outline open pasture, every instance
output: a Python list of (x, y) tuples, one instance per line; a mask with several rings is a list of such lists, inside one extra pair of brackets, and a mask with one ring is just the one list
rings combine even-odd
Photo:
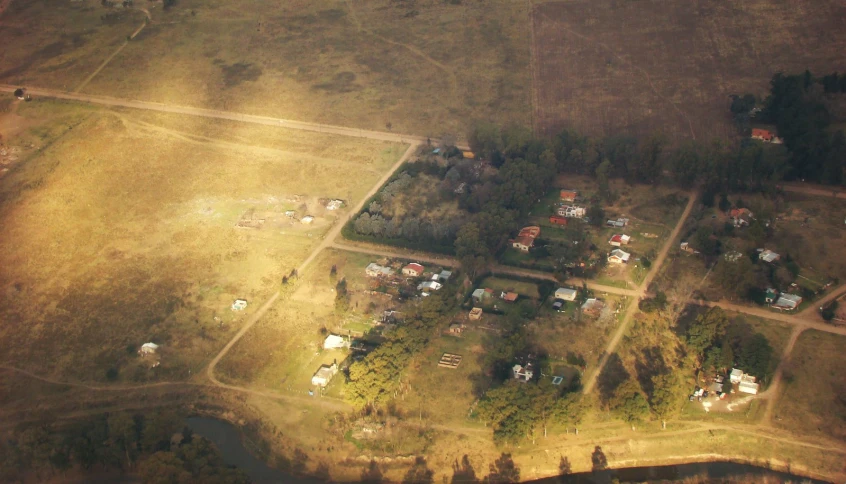
[[(253, 145), (243, 140), (196, 137), (195, 132), (210, 132), (210, 128), (195, 118), (170, 119), (167, 127), (134, 116), (132, 112), (91, 111), (82, 121), (41, 144), (41, 149), (0, 179), (0, 267), (0, 339), (7, 348), (2, 361), (40, 373), (88, 380), (184, 378), (197, 373), (261, 302), (278, 289), (282, 279), (304, 259), (342, 212), (324, 208), (326, 198), (341, 198), (354, 205), (403, 151), (393, 144), (277, 130), (274, 143)], [(160, 345), (161, 366), (151, 371), (152, 360), (135, 357), (138, 346), (150, 340)], [(249, 305), (243, 312), (229, 310), (234, 298), (245, 298)], [(249, 140), (249, 127), (234, 124), (227, 127)], [(43, 101), (33, 101), (17, 114), (26, 117), (29, 109)], [(314, 217), (312, 224), (304, 223), (306, 214)], [(338, 152), (323, 148), (330, 142)]]
[(828, 0), (722, 2), (709, 0), (693, 3), (679, 0), (635, 2), (614, 0), (542, 2), (533, 7), (532, 16), (536, 130), (549, 135), (563, 128), (573, 128), (582, 133), (599, 136), (646, 135), (658, 130), (675, 139), (695, 138), (703, 141), (736, 133), (729, 110), (729, 95), (748, 93), (764, 96), (771, 76), (777, 72), (833, 72), (842, 67), (842, 53), (846, 45), (846, 31), (842, 27), (846, 12), (843, 2)]

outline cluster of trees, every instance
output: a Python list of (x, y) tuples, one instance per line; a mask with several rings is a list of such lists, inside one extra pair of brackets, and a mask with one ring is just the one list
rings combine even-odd
[(770, 366), (773, 350), (765, 336), (754, 331), (749, 324), (741, 320), (730, 321), (722, 309), (712, 308), (701, 314), (691, 323), (686, 332), (686, 341), (688, 348), (698, 356), (701, 369), (708, 373), (738, 368), (763, 380), (770, 376)]
[[(246, 483), (250, 480), (240, 471), (226, 466), (217, 450), (206, 440), (193, 434), (182, 422), (184, 417), (172, 412), (160, 411), (148, 416), (124, 413), (103, 414), (67, 427), (55, 427), (49, 424), (40, 424), (18, 429), (11, 438), (0, 445), (0, 480), (7, 482), (15, 481), (20, 476), (34, 472), (40, 476), (63, 472), (75, 466), (88, 471), (99, 469), (136, 470), (146, 483), (171, 482), (230, 484)], [(183, 438), (180, 443), (172, 443), (172, 435), (180, 432)]]
[(403, 323), (388, 335), (385, 341), (364, 358), (351, 364), (348, 371), (348, 383), (345, 390), (345, 397), (355, 408), (372, 410), (381, 408), (394, 396), (400, 385), (400, 377), (412, 357), (420, 351), (437, 332), (438, 328), (449, 322), (455, 308), (455, 300), (452, 296), (454, 287), (446, 286), (414, 306), (405, 314)]
[(786, 75), (779, 73), (772, 78), (770, 94), (766, 100), (761, 116), (763, 120), (775, 124), (781, 137), (790, 153), (788, 179), (808, 179), (823, 183), (837, 185), (844, 183), (843, 171), (846, 166), (846, 136), (842, 130), (831, 131), (833, 116), (829, 108), (831, 98), (839, 96), (845, 86), (844, 79), (836, 73), (816, 79), (808, 70), (803, 75)]

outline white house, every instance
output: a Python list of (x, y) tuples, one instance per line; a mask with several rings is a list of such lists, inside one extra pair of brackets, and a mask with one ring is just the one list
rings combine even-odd
[(575, 301), (577, 294), (577, 290), (570, 288), (565, 288), (563, 287), (556, 290), (554, 295), (555, 299), (559, 299), (567, 301)]
[(630, 256), (632, 255), (620, 249), (613, 249), (607, 259), (609, 263), (619, 264), (628, 263)]
[(414, 277), (418, 277), (422, 275), (424, 271), (424, 267), (420, 264), (416, 263), (411, 263), (402, 268), (402, 273), (407, 276)]
[(628, 245), (631, 239), (630, 236), (621, 234), (614, 234), (609, 241), (609, 244), (613, 246), (619, 247), (622, 245)]
[(768, 249), (764, 249), (759, 251), (759, 259), (769, 263), (776, 261), (780, 258), (780, 255)]
[(512, 369), (513, 378), (521, 382), (527, 382), (531, 380), (533, 376), (533, 371), (531, 365), (523, 366), (519, 364), (515, 364)]
[(338, 372), (338, 368), (336, 364), (332, 364), (331, 366), (326, 365), (322, 365), (318, 370), (313, 376), (311, 380), (312, 385), (316, 385), (318, 386), (325, 387)]
[(138, 352), (139, 355), (144, 356), (150, 355), (156, 353), (159, 347), (157, 344), (150, 342), (143, 344), (140, 348)]
[(433, 281), (425, 281), (418, 285), (417, 289), (424, 292), (435, 291), (439, 290), (443, 286), (439, 282)]
[(730, 373), (730, 382), (735, 384), (740, 382), (743, 376), (743, 371), (739, 369), (733, 368)]
[(564, 217), (571, 218), (583, 218), (586, 214), (586, 210), (584, 207), (574, 206), (562, 206), (557, 210), (557, 214)]
[(350, 342), (338, 335), (329, 334), (324, 341), (323, 346), (324, 349), (340, 349), (345, 348), (350, 346)]
[(740, 369), (733, 368), (730, 374), (730, 382), (734, 384), (738, 384), (738, 390), (741, 392), (751, 394), (757, 394), (759, 390), (759, 385), (756, 381), (756, 377), (746, 374)]

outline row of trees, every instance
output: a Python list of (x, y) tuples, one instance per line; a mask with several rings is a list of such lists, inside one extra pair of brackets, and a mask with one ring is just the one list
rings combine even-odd
[[(0, 444), (0, 481), (13, 482), (20, 476), (34, 472), (39, 476), (63, 472), (75, 466), (87, 471), (116, 469), (137, 471), (146, 483), (171, 482), (233, 484), (248, 482), (248, 478), (241, 472), (226, 466), (217, 450), (205, 439), (195, 436), (184, 425), (182, 416), (170, 411), (160, 411), (148, 416), (124, 413), (104, 414), (61, 428), (46, 424), (33, 425), (16, 431), (10, 439)], [(182, 442), (171, 442), (174, 433), (182, 433)]]
[(399, 326), (387, 336), (385, 341), (361, 360), (351, 364), (348, 371), (348, 383), (345, 390), (345, 397), (356, 409), (380, 409), (394, 396), (400, 385), (400, 378), (412, 357), (420, 351), (437, 332), (437, 329), (448, 322), (455, 309), (454, 288), (448, 285), (410, 308), (404, 316), (403, 324)]
[(691, 323), (686, 332), (686, 341), (688, 348), (698, 355), (702, 370), (710, 374), (736, 367), (765, 381), (770, 375), (770, 366), (773, 350), (766, 337), (756, 332), (749, 324), (742, 321), (730, 322), (724, 311), (719, 308), (713, 308), (700, 315)]

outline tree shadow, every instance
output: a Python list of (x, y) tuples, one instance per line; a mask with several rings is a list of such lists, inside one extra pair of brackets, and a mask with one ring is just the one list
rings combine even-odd
[(561, 456), (559, 464), (559, 473), (560, 479), (558, 480), (562, 483), (568, 481), (564, 476), (570, 475), (572, 472), (572, 467), (570, 462), (568, 458), (564, 456)]
[(489, 474), (484, 480), (484, 484), (499, 484), (516, 483), (520, 482), (520, 471), (514, 462), (510, 454), (502, 453), (500, 457), (489, 467)]
[(417, 456), (414, 465), (407, 471), (403, 478), (402, 483), (405, 484), (432, 484), (433, 480), (434, 472), (428, 468), (425, 458)]
[(653, 392), (652, 376), (666, 373), (668, 369), (664, 358), (662, 349), (656, 346), (648, 348), (645, 348), (635, 362), (635, 368), (638, 381), (645, 393), (651, 396)]
[(383, 482), (383, 475), (376, 461), (372, 459), (368, 467), (362, 471), (360, 482), (367, 484), (378, 484)]
[(607, 470), (608, 466), (607, 458), (602, 450), (600, 446), (595, 446), (595, 449), (591, 455), (592, 469), (593, 472), (602, 471)]
[(330, 482), (332, 480), (330, 470), (328, 466), (325, 462), (320, 462), (314, 471), (313, 476), (318, 479), (326, 482)]
[(467, 455), (463, 455), (460, 464), (457, 459), (453, 464), (453, 476), (451, 482), (452, 484), (467, 483), (478, 483), (479, 481)]
[(611, 398), (619, 385), (630, 377), (620, 358), (615, 352), (608, 359), (606, 364), (597, 379), (597, 386), (600, 394), (600, 398), (603, 403), (607, 403)]

